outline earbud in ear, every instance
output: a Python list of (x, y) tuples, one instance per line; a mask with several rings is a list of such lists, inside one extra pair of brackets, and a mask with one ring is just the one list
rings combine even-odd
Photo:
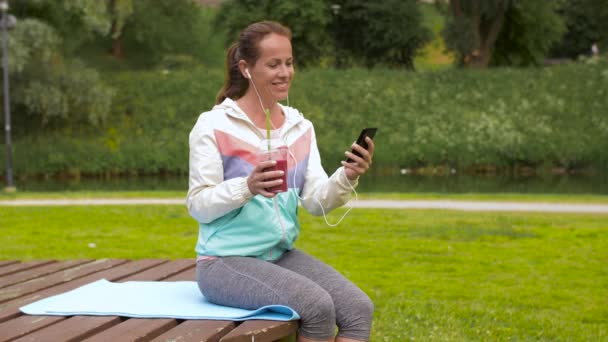
[(245, 70), (245, 72), (246, 74), (249, 79), (250, 79), (252, 78), (250, 73), (247, 67)]

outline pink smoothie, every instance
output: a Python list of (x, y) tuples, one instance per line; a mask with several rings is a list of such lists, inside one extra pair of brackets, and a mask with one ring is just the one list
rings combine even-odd
[(286, 192), (287, 190), (287, 160), (277, 160), (276, 162), (276, 166), (266, 169), (270, 171), (282, 170), (284, 173), (282, 177), (280, 177), (283, 181), (282, 185), (275, 186), (268, 189), (269, 192), (279, 193), (280, 192)]

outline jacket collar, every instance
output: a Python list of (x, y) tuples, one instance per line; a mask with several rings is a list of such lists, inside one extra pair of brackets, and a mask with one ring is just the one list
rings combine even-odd
[[(227, 97), (222, 103), (214, 106), (213, 109), (219, 109), (224, 110), (226, 114), (234, 118), (246, 121), (253, 125), (253, 123), (246, 114), (237, 104), (235, 101)], [(303, 115), (296, 109), (291, 107), (285, 106), (279, 103), (279, 105), (285, 115), (285, 121), (282, 128), (286, 131), (296, 125), (303, 120)]]

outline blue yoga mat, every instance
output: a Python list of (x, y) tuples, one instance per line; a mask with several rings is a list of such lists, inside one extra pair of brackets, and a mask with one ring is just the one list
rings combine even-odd
[(255, 310), (248, 310), (217, 305), (208, 302), (200, 292), (196, 283), (191, 281), (166, 282), (136, 281), (115, 283), (102, 279), (67, 292), (40, 300), (19, 308), (23, 313), (33, 315), (61, 315), (65, 316), (78, 315), (124, 316), (128, 317), (145, 318), (207, 319), (218, 320), (232, 320), (236, 321), (256, 319), (286, 321), (299, 319), (298, 314), (291, 308), (281, 305), (275, 305), (265, 306)]

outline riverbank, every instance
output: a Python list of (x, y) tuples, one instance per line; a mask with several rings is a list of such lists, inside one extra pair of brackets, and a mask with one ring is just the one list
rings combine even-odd
[[(435, 209), (469, 211), (522, 212), (548, 212), (571, 213), (603, 213), (608, 214), (608, 204), (553, 203), (538, 202), (470, 201), (438, 200), (364, 200), (350, 201), (347, 205), (356, 208), (411, 209)], [(83, 198), (75, 199), (28, 199), (0, 200), (0, 206), (11, 206), (15, 207), (32, 206), (114, 206), (137, 205), (185, 205), (185, 200), (181, 198)]]

